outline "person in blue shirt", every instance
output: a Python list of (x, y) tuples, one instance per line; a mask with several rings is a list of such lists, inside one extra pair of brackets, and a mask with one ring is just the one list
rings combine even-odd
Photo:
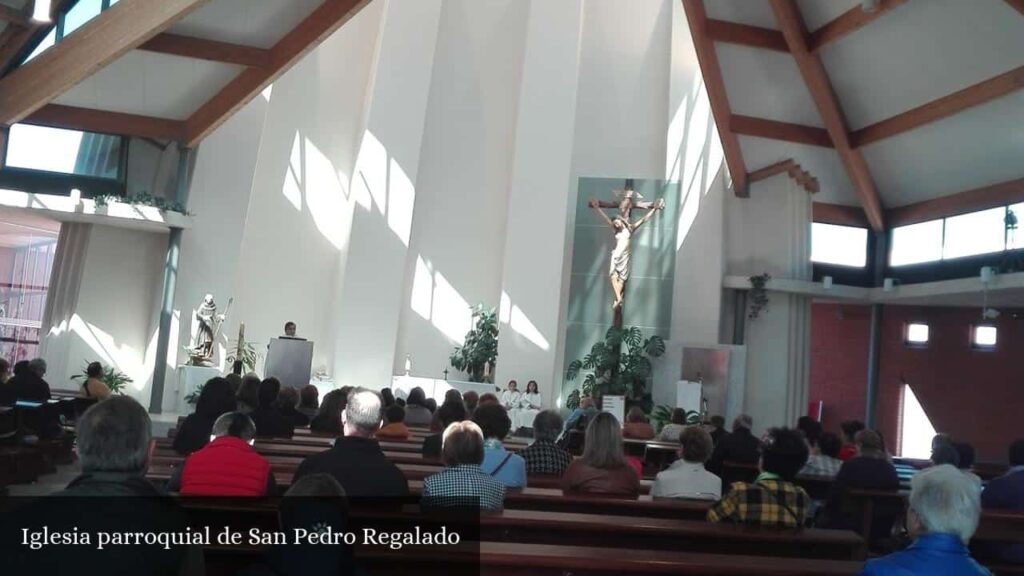
[(583, 396), (580, 400), (580, 404), (570, 415), (565, 422), (564, 433), (578, 428), (582, 430), (585, 429), (591, 418), (599, 412), (595, 407), (593, 398), (589, 396)]
[[(982, 505), (984, 509), (1024, 512), (1024, 439), (1014, 441), (1009, 450), (1009, 460), (1010, 468), (1007, 473), (988, 482), (982, 494)], [(994, 543), (986, 543), (983, 550), (978, 553), (994, 557), (1003, 562), (1019, 564), (1024, 564), (1024, 544)]]
[(941, 576), (991, 576), (990, 572), (971, 558), (967, 546), (978, 525), (981, 507), (980, 499), (981, 483), (977, 476), (959, 470), (951, 465), (945, 464), (932, 467), (915, 475), (911, 483), (910, 507), (908, 515), (908, 524), (916, 539), (906, 550), (868, 561), (861, 576), (903, 576), (918, 575)]
[(489, 404), (477, 407), (472, 420), (481, 428), (484, 438), (484, 457), (481, 467), (482, 471), (503, 483), (506, 487), (515, 489), (524, 488), (527, 484), (525, 460), (520, 456), (510, 452), (505, 449), (502, 442), (509, 432), (511, 427), (511, 421), (504, 407), (500, 405)]

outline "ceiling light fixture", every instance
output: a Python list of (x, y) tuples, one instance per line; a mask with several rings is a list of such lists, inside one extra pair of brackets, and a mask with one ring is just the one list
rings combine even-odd
[(32, 16), (32, 20), (40, 22), (50, 22), (51, 0), (35, 0)]

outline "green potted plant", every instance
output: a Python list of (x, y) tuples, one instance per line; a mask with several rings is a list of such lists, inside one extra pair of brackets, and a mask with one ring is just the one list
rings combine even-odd
[(452, 367), (467, 374), (468, 382), (493, 382), (493, 372), (496, 363), (498, 339), (498, 323), (497, 314), (495, 308), (485, 309), (481, 303), (471, 308), (472, 314), (473, 327), (466, 335), (463, 346), (456, 346), (449, 359)]
[(236, 360), (241, 360), (244, 373), (255, 372), (257, 363), (262, 357), (262, 353), (258, 352), (252, 342), (244, 342), (239, 355), (239, 348), (237, 339), (229, 343), (229, 352), (225, 360), (229, 367), (233, 365)]
[(570, 409), (578, 408), (580, 395), (589, 395), (597, 399), (606, 394), (623, 396), (649, 411), (651, 403), (648, 384), (653, 372), (652, 359), (660, 357), (665, 353), (665, 341), (657, 334), (646, 338), (638, 327), (611, 327), (606, 333), (604, 338), (592, 346), (590, 352), (582, 358), (571, 362), (566, 372), (566, 380), (575, 381), (582, 372), (586, 371), (581, 388), (570, 393), (565, 406)]
[[(111, 366), (103, 365), (103, 372), (100, 379), (110, 390), (112, 394), (123, 394), (127, 385), (133, 382), (133, 379), (122, 372)], [(88, 373), (87, 375), (88, 362), (80, 374), (72, 375), (71, 380), (88, 379)]]

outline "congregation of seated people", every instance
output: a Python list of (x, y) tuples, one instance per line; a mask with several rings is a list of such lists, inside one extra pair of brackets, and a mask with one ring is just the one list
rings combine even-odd
[[(185, 496), (268, 496), (279, 491), (274, 467), (257, 449), (262, 439), (288, 439), (299, 429), (335, 439), (319, 453), (305, 456), (294, 470), (287, 495), (316, 485), (322, 492), (353, 497), (398, 497), (410, 495), (410, 482), (381, 446), (381, 442), (417, 442), (425, 461), (441, 466), (423, 479), (419, 502), (424, 509), (473, 506), (490, 513), (503, 511), (510, 495), (528, 488), (531, 478), (556, 478), (564, 496), (638, 499), (647, 476), (651, 498), (708, 501), (707, 522), (789, 529), (814, 527), (862, 531), (862, 517), (848, 507), (848, 496), (864, 489), (898, 494), (901, 482), (881, 435), (858, 422), (843, 422), (840, 434), (824, 431), (820, 423), (804, 416), (794, 428), (771, 427), (759, 438), (750, 415), (737, 415), (728, 433), (720, 416), (703, 423), (687, 424), (685, 411), (676, 408), (658, 429), (640, 405), (630, 406), (622, 424), (612, 413), (600, 411), (597, 399), (584, 396), (566, 420), (549, 408), (531, 416), (530, 443), (508, 444), (514, 423), (499, 395), (449, 392), (439, 407), (418, 388), (400, 399), (388, 388), (379, 392), (351, 386), (328, 392), (321, 400), (315, 387), (283, 389), (279, 380), (251, 375), (209, 379), (200, 392), (193, 412), (176, 427), (172, 449), (185, 457), (166, 482), (165, 490)], [(981, 481), (970, 472), (975, 456), (970, 445), (939, 434), (933, 443), (932, 466), (913, 475), (905, 524), (911, 544), (899, 551), (868, 561), (863, 574), (987, 574), (971, 557), (967, 547), (983, 509), (1024, 511), (1024, 440), (1014, 442), (1009, 451), (1010, 470), (981, 489)], [(113, 453), (150, 443), (149, 418), (135, 401), (85, 383), (83, 396), (110, 398), (89, 409), (78, 422), (79, 455), (84, 473), (65, 492), (144, 492), (145, 455)], [(677, 445), (672, 461), (656, 465), (629, 454), (627, 443), (648, 441)], [(879, 511), (864, 536), (869, 543), (882, 539), (905, 519)], [(40, 388), (41, 372), (30, 364), (9, 380), (24, 389)], [(1024, 563), (1021, 545), (1009, 544), (986, 551), (1002, 561)], [(828, 490), (817, 503), (803, 486), (804, 479), (828, 479)], [(127, 457), (133, 464), (114, 475), (96, 475), (110, 462), (123, 462)], [(581, 439), (576, 451), (566, 439), (575, 432)], [(138, 436), (111, 442), (111, 433)], [(90, 377), (101, 377), (90, 364)]]

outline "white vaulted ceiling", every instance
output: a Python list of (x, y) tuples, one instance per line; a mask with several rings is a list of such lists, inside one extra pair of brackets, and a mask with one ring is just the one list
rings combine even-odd
[[(864, 26), (825, 45), (817, 52), (851, 132), (898, 115), (1024, 65), (1024, 15), (1005, 0), (908, 0), (884, 12)], [(860, 147), (884, 208), (894, 208), (1024, 177), (1024, 91), (1017, 91), (910, 130)], [(825, 126), (792, 54), (719, 39), (714, 42), (731, 113), (819, 128)], [(738, 139), (748, 173), (791, 157), (820, 180), (821, 187), (814, 201), (861, 206), (852, 181), (834, 149), (739, 134)], [(769, 0), (703, 0), (708, 18), (780, 31)], [(797, 6), (810, 34), (862, 3), (856, 0), (797, 0)]]

